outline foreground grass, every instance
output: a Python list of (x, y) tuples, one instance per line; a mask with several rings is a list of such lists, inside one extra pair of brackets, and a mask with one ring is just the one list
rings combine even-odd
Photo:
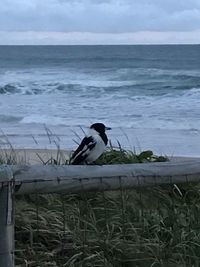
[[(103, 266), (110, 267), (157, 267), (161, 266), (172, 267), (200, 267), (200, 191), (198, 186), (187, 184), (180, 188), (172, 184), (161, 188), (156, 188), (132, 190), (121, 190), (113, 192), (84, 193), (73, 195), (58, 195), (54, 194), (44, 195), (16, 196), (15, 226), (16, 242), (16, 266), (21, 267), (62, 267), (66, 266), (83, 267)], [(150, 150), (137, 154), (120, 149), (111, 149), (99, 159), (98, 164), (129, 163), (138, 163), (167, 160), (164, 158), (155, 156)], [(60, 163), (59, 159), (52, 159), (46, 163), (56, 164)], [(9, 162), (15, 163), (13, 157), (7, 156)]]
[(169, 186), (165, 188), (156, 188), (148, 190), (123, 190), (119, 192), (85, 193), (78, 195), (34, 195), (26, 197), (18, 197), (16, 201), (16, 266), (51, 266), (101, 266), (120, 267), (139, 266), (143, 267), (156, 266), (192, 266), (199, 266), (200, 258), (200, 191), (188, 184), (185, 188), (179, 189)]

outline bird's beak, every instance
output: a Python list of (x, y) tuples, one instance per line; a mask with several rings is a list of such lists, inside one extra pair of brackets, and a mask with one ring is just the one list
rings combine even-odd
[(111, 130), (113, 128), (108, 127), (105, 127), (105, 130)]

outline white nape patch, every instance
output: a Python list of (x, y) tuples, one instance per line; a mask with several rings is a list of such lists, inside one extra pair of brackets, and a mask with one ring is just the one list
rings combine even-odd
[[(90, 137), (91, 136), (95, 138), (96, 135), (100, 137), (98, 132), (94, 129), (92, 129), (90, 128), (88, 132), (87, 137)], [(95, 141), (96, 141), (96, 140), (95, 139)]]

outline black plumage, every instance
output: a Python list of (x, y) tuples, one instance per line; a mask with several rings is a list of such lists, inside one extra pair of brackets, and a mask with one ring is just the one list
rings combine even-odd
[(87, 150), (92, 150), (94, 147), (96, 143), (92, 137), (93, 136), (88, 136), (90, 137), (84, 137), (81, 143), (74, 153), (73, 154), (70, 161), (71, 161), (73, 165), (77, 165), (82, 163), (83, 162), (84, 162), (87, 157)]
[(105, 135), (105, 131), (111, 129), (111, 128), (106, 127), (104, 124), (100, 123), (95, 123), (90, 126), (90, 130), (88, 136), (84, 137), (79, 146), (75, 151), (72, 156), (70, 160), (70, 164), (77, 165), (86, 163), (87, 164), (94, 162), (103, 152), (105, 149), (108, 142), (108, 139), (106, 133)]

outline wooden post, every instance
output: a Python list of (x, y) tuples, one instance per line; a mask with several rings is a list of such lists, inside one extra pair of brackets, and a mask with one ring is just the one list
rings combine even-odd
[(14, 267), (14, 232), (13, 211), (13, 177), (11, 169), (7, 166), (2, 165), (1, 167), (0, 165), (0, 266), (3, 267)]

